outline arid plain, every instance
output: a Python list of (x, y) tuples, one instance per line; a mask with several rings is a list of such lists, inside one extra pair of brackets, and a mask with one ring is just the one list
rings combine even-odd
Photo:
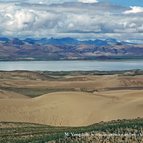
[(0, 72), (0, 121), (11, 122), (23, 122), (45, 124), (55, 126), (84, 126), (96, 123), (103, 121), (107, 121), (121, 119), (133, 119), (139, 117), (143, 117), (143, 71), (133, 71), (111, 72), (105, 73), (107, 72), (39, 72), (17, 71), (12, 72)]

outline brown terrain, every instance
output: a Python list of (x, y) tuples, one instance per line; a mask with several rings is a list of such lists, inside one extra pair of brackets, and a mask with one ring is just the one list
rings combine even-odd
[(139, 117), (143, 117), (143, 76), (142, 72), (139, 74), (134, 71), (130, 71), (121, 73), (104, 74), (100, 74), (92, 72), (82, 73), (83, 72), (65, 73), (37, 72), (16, 71), (14, 72), (0, 72), (0, 121), (15, 122), (25, 122), (45, 124), (57, 126), (84, 126), (103, 121), (107, 121), (119, 119), (131, 119)]
[(102, 40), (98, 39), (94, 40), (90, 40), (80, 41), (76, 39), (71, 38), (67, 38), (55, 39), (54, 38), (48, 39), (40, 39), (38, 40), (29, 38), (25, 39), (11, 38), (10, 39), (6, 38), (7, 37), (3, 38), (0, 37), (0, 60), (16, 61), (23, 60), (60, 60), (67, 59), (65, 60), (82, 59), (82, 60), (89, 59), (87, 60), (96, 59), (142, 59), (143, 55), (143, 44), (129, 43), (122, 41), (120, 41), (120, 42), (115, 39), (110, 39)]

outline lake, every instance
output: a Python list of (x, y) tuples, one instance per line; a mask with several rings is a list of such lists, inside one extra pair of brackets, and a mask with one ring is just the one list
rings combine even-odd
[(3, 71), (23, 70), (34, 71), (92, 71), (96, 70), (101, 71), (111, 71), (124, 70), (141, 69), (143, 70), (143, 60), (130, 60), (112, 61), (97, 61), (93, 60), (89, 61), (71, 61), (65, 60), (67, 61), (0, 61), (0, 70)]

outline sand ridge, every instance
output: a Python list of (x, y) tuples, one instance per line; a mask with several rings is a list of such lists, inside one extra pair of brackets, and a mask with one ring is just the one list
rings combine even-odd
[[(98, 122), (102, 121), (106, 121), (118, 119), (127, 119), (139, 117), (143, 117), (143, 111), (142, 113), (143, 103), (143, 95), (143, 90), (138, 91), (138, 90), (134, 91), (126, 90), (124, 95), (124, 90), (116, 95), (114, 92), (106, 92), (108, 91), (102, 92), (91, 93), (79, 92), (57, 92), (43, 95), (35, 98), (23, 99), (8, 99), (0, 100), (0, 121), (8, 121), (23, 122), (27, 122), (45, 124), (57, 126), (83, 126), (92, 124)], [(132, 98), (132, 92), (137, 98)]]

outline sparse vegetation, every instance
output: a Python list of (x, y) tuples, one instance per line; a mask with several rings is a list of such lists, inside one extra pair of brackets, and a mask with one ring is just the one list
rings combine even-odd
[(143, 119), (139, 118), (138, 119), (128, 120), (122, 120), (107, 122), (103, 122), (92, 125), (85, 127), (73, 127), (75, 128), (67, 127), (55, 127), (44, 125), (25, 123), (15, 123), (1, 122), (0, 125), (0, 142), (5, 143), (45, 143), (49, 142), (54, 143), (82, 143), (80, 142), (86, 143), (91, 142), (102, 143), (100, 142), (109, 143), (113, 143), (117, 142), (124, 143), (141, 143), (143, 140)]
[(62, 89), (58, 89), (54, 88), (56, 89), (52, 88), (24, 88), (10, 87), (0, 87), (0, 89), (7, 91), (12, 91), (13, 92), (22, 94), (33, 98), (41, 95), (50, 93), (54, 92), (69, 91), (76, 91), (73, 89), (64, 89), (60, 88)]

